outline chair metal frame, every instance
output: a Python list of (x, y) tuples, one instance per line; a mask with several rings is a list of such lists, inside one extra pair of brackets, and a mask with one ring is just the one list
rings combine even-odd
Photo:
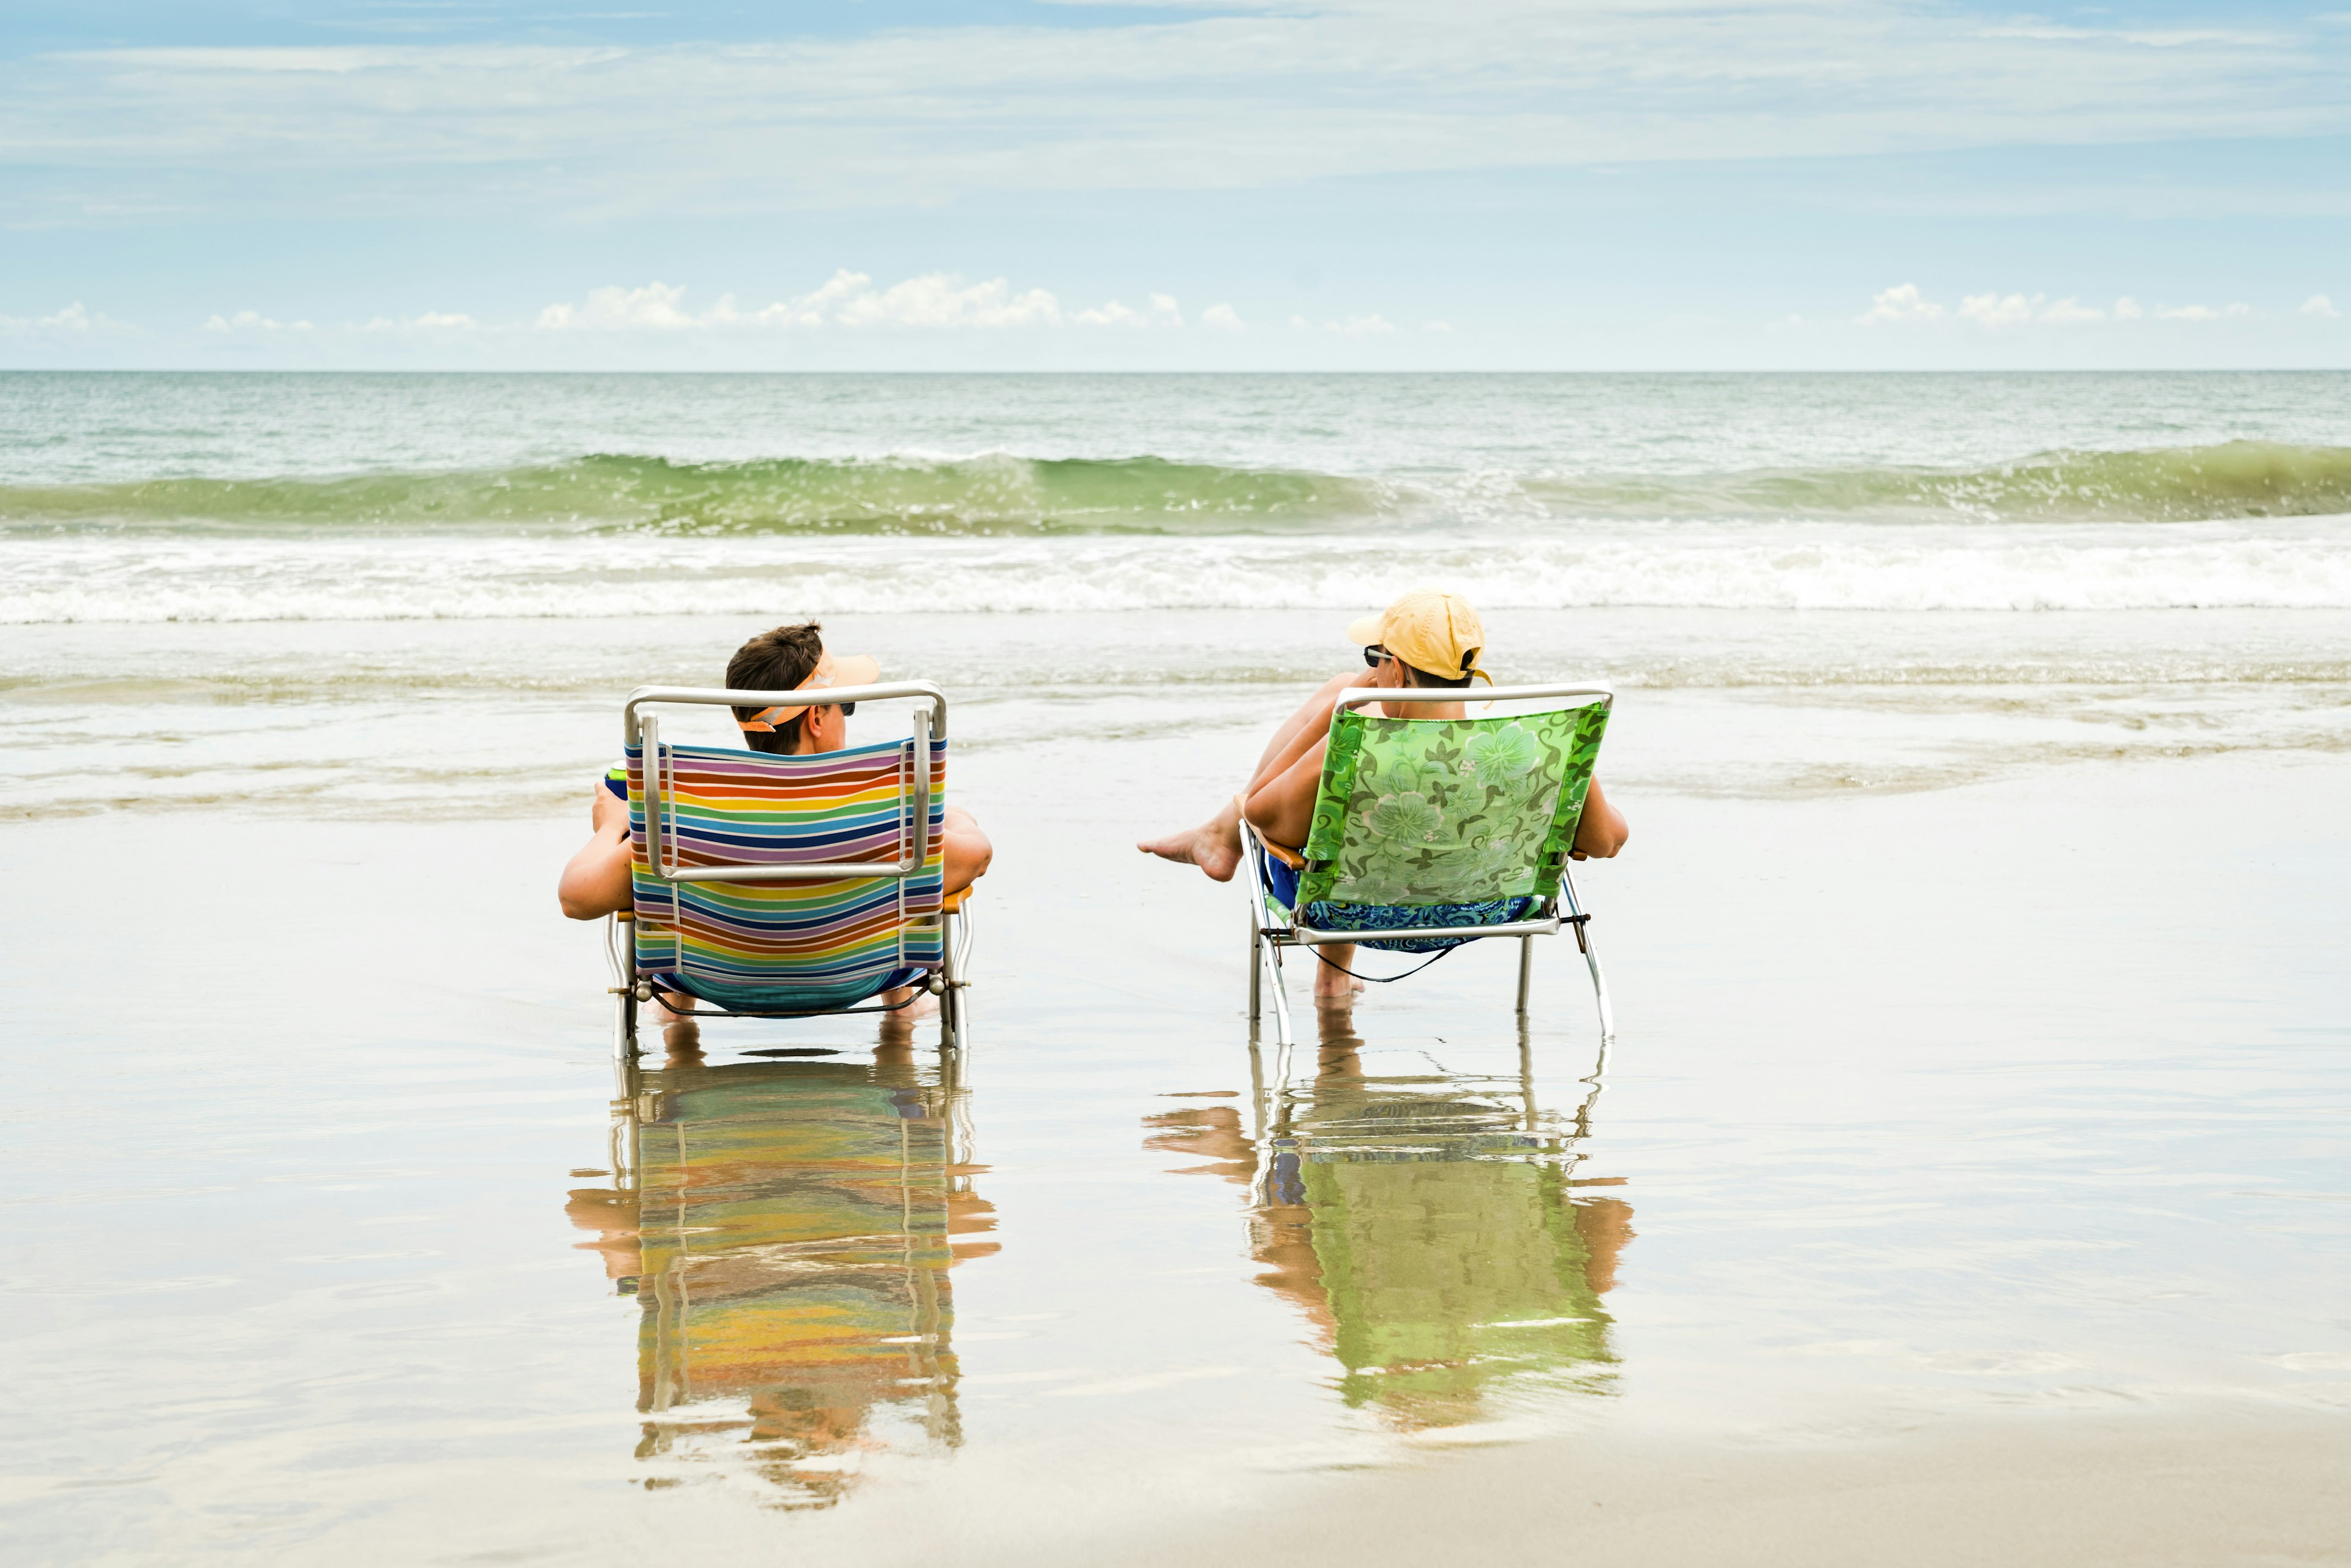
[[(1264, 982), (1270, 971), (1279, 1042), (1286, 1051), (1293, 1042), (1280, 955), (1286, 946), (1315, 947), (1400, 939), (1518, 937), (1520, 946), (1516, 1009), (1522, 1019), (1529, 1011), (1534, 938), (1572, 929), (1593, 980), (1604, 1043), (1614, 1037), (1613, 1011), (1602, 966), (1587, 927), (1592, 918), (1579, 902), (1567, 864), (1562, 862), (1559, 894), (1544, 900), (1533, 918), (1478, 926), (1399, 928), (1392, 932), (1324, 930), (1302, 924), (1295, 908), (1287, 925), (1275, 918), (1263, 862), (1270, 853), (1264, 836), (1244, 819), (1240, 824), (1250, 911), (1251, 956), (1249, 1017), (1253, 1024), (1262, 1017)], [(1494, 686), (1471, 698), (1456, 687), (1347, 688), (1339, 694), (1332, 716), (1375, 703), (1429, 704), (1473, 701), (1489, 704), (1572, 697), (1593, 699), (1604, 710), (1613, 709), (1614, 691), (1603, 685), (1582, 685)]]
[[(623, 745), (644, 747), (646, 866), (652, 876), (668, 883), (774, 883), (883, 878), (904, 881), (922, 873), (935, 843), (929, 830), (931, 796), (930, 742), (947, 734), (947, 702), (943, 691), (929, 682), (896, 682), (855, 686), (780, 691), (642, 686), (630, 693), (623, 708)], [(658, 716), (639, 710), (656, 705), (747, 707), (840, 706), (893, 699), (919, 699), (925, 706), (914, 708), (905, 789), (919, 832), (906, 836), (901, 858), (894, 862), (840, 862), (789, 864), (742, 863), (689, 867), (669, 862), (673, 841), (661, 767)], [(967, 969), (971, 935), (969, 915), (960, 904), (942, 910), (942, 965), (924, 988), (939, 998), (943, 1043), (957, 1049), (968, 1045)], [(617, 984), (616, 1056), (633, 1055), (638, 1008), (653, 999), (653, 987), (636, 968), (634, 936), (626, 913), (608, 923), (607, 953)], [(697, 1006), (691, 1018), (795, 1019), (890, 1012), (911, 1004), (907, 1002), (808, 1009), (740, 1009)]]
[[(1268, 1080), (1257, 1022), (1254, 1019), (1248, 1037), (1255, 1148), (1262, 1153), (1261, 1164), (1250, 1185), (1253, 1202), (1270, 1204), (1275, 1158), (1281, 1150), (1299, 1148), (1294, 1122), (1299, 1092), (1292, 1082), (1294, 1057), (1292, 1042), (1278, 1040), (1272, 1081)], [(1573, 1128), (1562, 1140), (1566, 1150), (1592, 1134), (1592, 1115), (1605, 1087), (1614, 1037), (1604, 1032), (1599, 1040), (1593, 1071), (1577, 1080), (1589, 1087), (1569, 1120)], [(1522, 1009), (1516, 1019), (1516, 1040), (1523, 1129), (1531, 1134), (1539, 1132), (1541, 1113), (1536, 1096), (1532, 1037), (1529, 1018)], [(1578, 1163), (1588, 1155), (1574, 1154)]]

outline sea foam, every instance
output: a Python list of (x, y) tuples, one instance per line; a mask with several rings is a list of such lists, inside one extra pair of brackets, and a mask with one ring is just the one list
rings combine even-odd
[(2290, 524), (2013, 526), (1995, 530), (1756, 522), (1738, 526), (1587, 524), (1567, 538), (1464, 537), (1463, 533), (1300, 537), (983, 538), (657, 538), (640, 535), (200, 538), (130, 534), (75, 534), (16, 539), (0, 594), (0, 622), (414, 619), (858, 612), (1133, 611), (1192, 608), (1322, 609), (1376, 604), (1414, 582), (1442, 582), (1492, 608), (1629, 607), (2056, 611), (2199, 608), (2351, 609), (2351, 519)]

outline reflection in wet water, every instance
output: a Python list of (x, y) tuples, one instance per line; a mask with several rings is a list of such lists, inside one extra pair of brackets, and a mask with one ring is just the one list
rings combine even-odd
[(712, 1066), (676, 1047), (659, 1071), (626, 1065), (614, 1111), (612, 1187), (572, 1192), (569, 1210), (575, 1223), (598, 1232), (608, 1276), (640, 1301), (639, 1398), (649, 1485), (673, 1484), (713, 1469), (745, 1469), (779, 1489), (781, 1507), (822, 1507), (841, 1499), (877, 1453), (948, 1449), (960, 1443), (949, 1269), (998, 1248), (976, 1238), (994, 1226), (991, 1208), (973, 1193), (967, 1093), (939, 1070), (916, 1067), (907, 1048), (885, 1044), (872, 1062), (757, 1061)]
[(1251, 1045), (1255, 1102), (1249, 1131), (1234, 1105), (1189, 1108), (1149, 1117), (1150, 1146), (1207, 1159), (1185, 1173), (1217, 1176), (1249, 1188), (1249, 1239), (1261, 1283), (1291, 1303), (1311, 1327), (1313, 1343), (1339, 1363), (1342, 1399), (1401, 1431), (1427, 1430), (1496, 1418), (1508, 1406), (1551, 1390), (1610, 1391), (1614, 1362), (1600, 1298), (1614, 1285), (1620, 1251), (1633, 1239), (1630, 1205), (1585, 1190), (1616, 1182), (1573, 1176), (1599, 1089), (1599, 1071), (1571, 1116), (1538, 1105), (1530, 1042), (1521, 1031), (1519, 1072), (1509, 1077), (1450, 1072), (1424, 1056), (1425, 1071), (1369, 1072), (1349, 1014), (1326, 1010), (1312, 1077), (1300, 1080), (1278, 1055), (1270, 1082), (1256, 1045)]

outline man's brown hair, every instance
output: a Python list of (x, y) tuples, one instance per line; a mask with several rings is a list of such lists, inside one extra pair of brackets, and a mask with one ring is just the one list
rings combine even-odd
[[(1458, 688), (1467, 687), (1474, 677), (1474, 673), (1467, 673), (1458, 677), (1449, 677), (1425, 671), (1398, 660), (1405, 675), (1405, 684), (1411, 686), (1427, 688), (1431, 687)], [(1474, 670), (1477, 656), (1480, 650), (1472, 648), (1463, 654), (1465, 669)]]
[[(753, 637), (732, 656), (726, 669), (726, 685), (733, 689), (788, 690), (797, 688), (816, 668), (823, 652), (820, 623), (813, 622), (778, 627)], [(772, 731), (745, 731), (742, 738), (749, 748), (766, 753), (789, 754), (798, 748), (806, 712)], [(733, 709), (738, 720), (752, 719), (764, 709), (738, 706)]]

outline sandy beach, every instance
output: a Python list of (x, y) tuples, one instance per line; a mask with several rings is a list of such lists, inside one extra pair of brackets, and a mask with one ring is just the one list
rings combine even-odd
[(0, 964), (10, 981), (0, 1178), (0, 1568), (2351, 1568), (2351, 0), (1750, 1), (1010, 0), (589, 8), (472, 0), (10, 0), (0, 10)]
[[(959, 620), (842, 617), (834, 634), (900, 668), (954, 668), (954, 790), (998, 840), (978, 920), (977, 1039), (957, 1101), (925, 1026), (879, 1051), (872, 1023), (713, 1024), (684, 1056), (649, 1038), (633, 1138), (729, 1136), (771, 1176), (750, 1209), (665, 1220), (613, 1178), (614, 1083), (598, 933), (558, 919), (549, 890), (614, 734), (623, 668), (674, 679), (735, 640), (725, 621), (17, 629), (11, 635), (19, 819), (3, 830), (26, 886), (6, 936), (24, 974), (7, 1322), (19, 1368), (5, 1469), (18, 1561), (622, 1561), (680, 1548), (792, 1550), (854, 1561), (1167, 1561), (1262, 1547), (1307, 1562), (1458, 1560), (1508, 1551), (1630, 1563), (2339, 1561), (2344, 1555), (2345, 903), (2340, 614), (1965, 622), (1756, 614), (1495, 612), (1506, 647), (1600, 651), (1624, 685), (1602, 773), (1635, 825), (1625, 858), (1585, 871), (1621, 1027), (1605, 1063), (1573, 952), (1544, 956), (1525, 1040), (1512, 1021), (1509, 956), (1473, 950), (1365, 1000), (1297, 1061), (1289, 1103), (1310, 1147), (1374, 1112), (1419, 1142), (1418, 1186), (1351, 1188), (1347, 1263), (1323, 1218), (1259, 1202), (1269, 1061), (1247, 1027), (1239, 895), (1131, 848), (1226, 789), (1300, 677), (1332, 667), (1314, 617), (1291, 616), (1234, 662), (1253, 618), (1198, 613)], [(928, 1332), (862, 1330), (728, 1372), (747, 1346), (803, 1344), (814, 1297), (760, 1295), (669, 1333), (651, 1289), (659, 1236), (745, 1260), (851, 1190), (794, 1171), (820, 1089), (931, 1139), (914, 1193), (946, 1218), (891, 1242), (935, 1295)], [(1531, 1283), (1446, 1281), (1458, 1210)], [(2291, 648), (2316, 680), (2146, 678), (2168, 658), (2258, 664)], [(139, 670), (170, 670), (183, 718), (163, 737), (138, 728)], [(1770, 679), (1818, 644), (1880, 672), (1863, 681)], [(1408, 1366), (1390, 1349), (1434, 1334), (1488, 1348)], [(744, 1050), (838, 1048), (799, 1064)]]

